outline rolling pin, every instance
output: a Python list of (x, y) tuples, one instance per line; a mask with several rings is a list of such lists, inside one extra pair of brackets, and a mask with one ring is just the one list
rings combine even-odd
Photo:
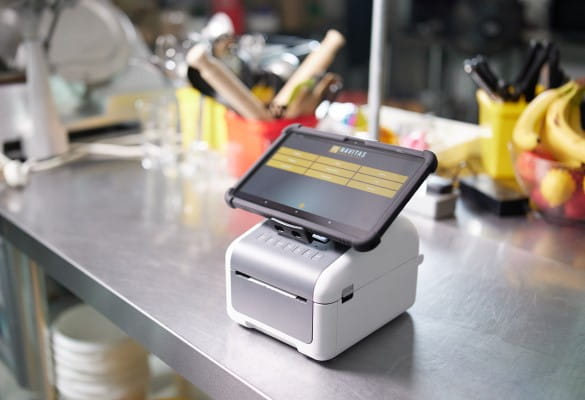
[(216, 91), (218, 95), (224, 98), (231, 107), (243, 117), (247, 119), (262, 120), (271, 120), (272, 118), (269, 112), (264, 106), (238, 78), (227, 67), (214, 57), (209, 55), (205, 45), (196, 45), (187, 53), (187, 61), (190, 66), (197, 69), (205, 81)]
[(345, 39), (341, 33), (335, 30), (329, 30), (323, 40), (318, 47), (309, 54), (298, 68), (288, 80), (283, 87), (273, 99), (273, 103), (278, 106), (286, 106), (289, 101), (294, 88), (301, 83), (315, 76), (324, 73), (332, 62), (336, 53), (345, 43)]

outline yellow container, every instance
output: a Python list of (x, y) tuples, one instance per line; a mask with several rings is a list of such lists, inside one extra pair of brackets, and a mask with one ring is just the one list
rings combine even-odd
[[(212, 149), (221, 151), (224, 150), (227, 143), (227, 128), (224, 116), (226, 111), (226, 107), (209, 97), (205, 97), (203, 109), (203, 130), (201, 139), (207, 142)], [(184, 149), (188, 149), (196, 136), (198, 127), (199, 115), (199, 101), (201, 94), (195, 89), (188, 87), (178, 88), (176, 94), (179, 106), (182, 136), (182, 142)]]
[(477, 90), (476, 95), (479, 108), (479, 125), (490, 127), (491, 135), (481, 139), (481, 152), (482, 162), (486, 173), (495, 178), (514, 178), (514, 172), (512, 158), (509, 149), (509, 144), (512, 140), (512, 136), (515, 125), (518, 118), (526, 106), (526, 102), (522, 99), (517, 102), (506, 102), (493, 100), (482, 90)]

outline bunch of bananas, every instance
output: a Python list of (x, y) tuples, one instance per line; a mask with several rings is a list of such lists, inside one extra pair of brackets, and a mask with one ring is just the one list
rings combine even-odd
[(538, 147), (545, 152), (550, 154), (555, 160), (565, 163), (568, 167), (578, 167), (585, 164), (585, 132), (582, 127), (581, 123), (580, 104), (585, 94), (585, 87), (573, 80), (560, 87), (546, 90), (538, 95), (534, 100), (529, 103), (517, 121), (513, 134), (513, 140), (518, 149), (528, 151), (535, 151)]
[(562, 86), (544, 91), (528, 104), (516, 123), (512, 138), (518, 154), (515, 164), (518, 175), (529, 192), (533, 202), (539, 209), (563, 218), (585, 222), (585, 131), (582, 126), (581, 120), (580, 105), (585, 94), (585, 87), (576, 81), (570, 81)]

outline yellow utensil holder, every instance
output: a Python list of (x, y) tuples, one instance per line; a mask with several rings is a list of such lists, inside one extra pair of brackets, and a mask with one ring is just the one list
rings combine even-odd
[(512, 136), (515, 125), (518, 118), (526, 106), (526, 102), (522, 99), (516, 102), (507, 102), (494, 100), (489, 97), (486, 92), (482, 90), (477, 90), (476, 95), (479, 108), (479, 125), (490, 127), (491, 136), (482, 138), (481, 143), (481, 154), (484, 171), (494, 178), (514, 178), (513, 161), (509, 149), (509, 144), (512, 140)]

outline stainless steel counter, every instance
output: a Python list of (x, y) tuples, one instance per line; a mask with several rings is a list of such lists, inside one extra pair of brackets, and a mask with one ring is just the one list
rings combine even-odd
[(419, 231), (425, 260), (419, 272), (418, 298), (413, 308), (334, 360), (322, 363), (310, 360), (284, 344), (231, 322), (225, 312), (224, 252), (229, 242), (259, 220), (255, 216), (226, 208), (222, 200), (223, 188), (213, 188), (200, 179), (184, 181), (141, 170), (137, 162), (86, 161), (33, 176), (30, 186), (23, 190), (0, 189), (0, 228), (3, 236), (41, 264), (43, 270), (104, 314), (208, 394), (217, 399), (273, 398), (278, 399), (518, 399), (585, 399), (585, 230), (567, 227), (554, 227), (534, 217), (497, 219), (460, 206), (457, 220), (435, 222), (411, 215)]

